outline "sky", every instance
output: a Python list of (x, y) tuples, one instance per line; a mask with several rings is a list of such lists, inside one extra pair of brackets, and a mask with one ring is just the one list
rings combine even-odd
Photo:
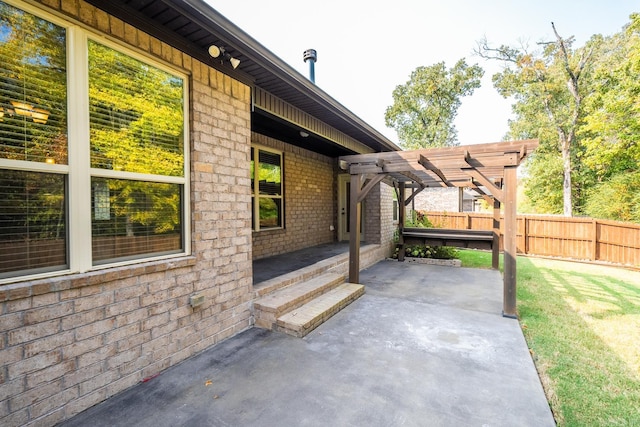
[(536, 42), (554, 40), (552, 21), (562, 37), (576, 36), (575, 47), (581, 46), (594, 34), (611, 35), (621, 30), (633, 12), (640, 12), (640, 3), (632, 0), (387, 0), (268, 0), (205, 0), (215, 9), (304, 76), (309, 76), (309, 65), (303, 62), (303, 51), (316, 48), (319, 57), (315, 65), (315, 82), (320, 88), (393, 142), (399, 143), (395, 130), (385, 127), (384, 117), (385, 109), (393, 103), (392, 93), (395, 87), (406, 83), (414, 69), (444, 61), (448, 69), (463, 57), (469, 64), (478, 63), (485, 71), (481, 86), (469, 97), (464, 97), (455, 122), (461, 145), (502, 141), (508, 129), (508, 121), (511, 116), (511, 101), (502, 98), (492, 86), (491, 76), (501, 70), (501, 63), (482, 59), (473, 53), (477, 41), (484, 37), (494, 46), (525, 44), (534, 49)]

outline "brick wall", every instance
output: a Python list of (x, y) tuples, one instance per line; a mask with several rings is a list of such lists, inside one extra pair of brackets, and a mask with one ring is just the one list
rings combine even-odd
[[(166, 260), (0, 286), (0, 425), (8, 427), (22, 425), (53, 425), (249, 327), (251, 323), (250, 302), (252, 292), (252, 272), (249, 162), (250, 150), (250, 89), (200, 62), (81, 1), (75, 0), (41, 0), (42, 5), (50, 5), (65, 14), (191, 73), (191, 194), (193, 255)], [(189, 295), (202, 292), (206, 302), (195, 310), (188, 305)]]
[(394, 232), (397, 227), (393, 220), (393, 188), (383, 183), (381, 183), (370, 191), (365, 200), (365, 242), (381, 245), (378, 255), (380, 259), (391, 255), (393, 247)]
[(336, 226), (335, 173), (334, 169), (335, 159), (291, 145), (257, 133), (252, 133), (253, 143), (278, 150), (283, 152), (285, 227), (279, 230), (266, 230), (253, 233), (253, 257), (257, 259), (334, 241), (334, 231), (330, 231), (330, 226)]
[[(429, 211), (437, 211), (460, 212), (459, 189), (457, 188), (426, 188), (415, 196), (413, 205), (416, 210)], [(410, 190), (407, 190), (407, 198), (410, 194)], [(407, 207), (411, 208), (412, 204)]]

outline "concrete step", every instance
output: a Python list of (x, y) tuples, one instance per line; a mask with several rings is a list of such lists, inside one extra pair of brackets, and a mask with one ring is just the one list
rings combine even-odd
[(343, 284), (315, 298), (309, 302), (283, 315), (278, 317), (275, 330), (299, 337), (303, 337), (324, 322), (343, 308), (364, 294), (365, 290), (364, 285), (349, 283), (343, 283)]
[(344, 276), (339, 274), (331, 273), (326, 273), (311, 279), (282, 288), (263, 296), (254, 301), (255, 326), (268, 329), (275, 329), (277, 318), (284, 314), (301, 306), (314, 298), (327, 292), (344, 282)]

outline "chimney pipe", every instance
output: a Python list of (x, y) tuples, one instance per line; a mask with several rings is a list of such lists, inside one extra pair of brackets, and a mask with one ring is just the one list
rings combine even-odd
[(315, 84), (315, 70), (314, 65), (317, 60), (317, 53), (315, 49), (309, 49), (304, 52), (303, 56), (304, 62), (308, 62), (306, 61), (309, 60), (309, 67), (310, 81)]

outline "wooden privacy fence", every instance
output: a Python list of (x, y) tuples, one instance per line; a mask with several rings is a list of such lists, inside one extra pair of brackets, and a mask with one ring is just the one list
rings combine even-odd
[[(585, 218), (533, 215), (517, 215), (517, 249), (518, 253), (596, 261), (603, 261), (636, 266), (640, 266), (640, 225), (622, 222)], [(493, 214), (469, 213), (423, 212), (436, 227), (443, 228), (482, 230), (491, 230), (493, 226)], [(501, 227), (500, 232), (502, 249), (502, 236), (504, 231)]]

